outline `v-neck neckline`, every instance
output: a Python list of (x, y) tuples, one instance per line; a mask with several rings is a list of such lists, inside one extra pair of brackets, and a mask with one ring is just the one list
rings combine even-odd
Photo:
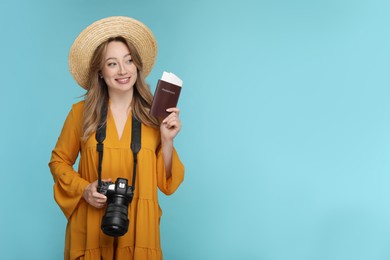
[(121, 134), (121, 136), (119, 136), (119, 134), (116, 122), (113, 114), (111, 110), (112, 109), (109, 109), (109, 113), (110, 117), (109, 117), (112, 122), (111, 122), (113, 126), (113, 129), (115, 133), (116, 139), (118, 142), (122, 142), (124, 137), (129, 130), (130, 125), (129, 127), (130, 122), (129, 122), (132, 117), (132, 112), (130, 111), (126, 119), (126, 121), (124, 125), (123, 130)]

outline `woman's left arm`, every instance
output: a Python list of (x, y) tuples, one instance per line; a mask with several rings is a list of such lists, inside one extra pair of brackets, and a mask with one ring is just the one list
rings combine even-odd
[(162, 122), (160, 127), (161, 137), (161, 147), (163, 155), (166, 174), (167, 179), (171, 177), (172, 163), (173, 143), (174, 139), (181, 129), (181, 121), (179, 117), (180, 110), (177, 108), (170, 108), (166, 110), (171, 114), (165, 118)]

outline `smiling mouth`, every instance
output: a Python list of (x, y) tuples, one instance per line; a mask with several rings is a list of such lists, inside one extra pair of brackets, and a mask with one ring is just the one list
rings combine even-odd
[(121, 84), (125, 84), (129, 82), (130, 81), (130, 77), (126, 77), (128, 78), (124, 78), (116, 79), (117, 82)]

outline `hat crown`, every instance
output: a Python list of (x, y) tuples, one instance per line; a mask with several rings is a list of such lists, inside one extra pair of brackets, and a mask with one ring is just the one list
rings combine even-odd
[(70, 49), (68, 62), (70, 71), (76, 82), (83, 88), (88, 89), (89, 86), (87, 86), (89, 69), (91, 59), (97, 47), (101, 45), (104, 42), (111, 38), (120, 36), (126, 39), (129, 43), (133, 45), (138, 52), (143, 66), (143, 74), (145, 78), (148, 75), (154, 66), (157, 55), (157, 43), (151, 30), (143, 23), (133, 18), (122, 16), (112, 16), (96, 21), (84, 29), (78, 36), (73, 43)]

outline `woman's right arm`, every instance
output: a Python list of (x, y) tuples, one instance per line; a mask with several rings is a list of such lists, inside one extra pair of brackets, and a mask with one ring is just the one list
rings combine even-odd
[(85, 189), (89, 184), (89, 182), (81, 177), (79, 173), (74, 170), (73, 166), (79, 154), (81, 143), (80, 144), (82, 112), (78, 111), (74, 105), (67, 117), (62, 130), (52, 154), (49, 166), (54, 179), (54, 198), (67, 218), (68, 220), (77, 207), (83, 195)]

